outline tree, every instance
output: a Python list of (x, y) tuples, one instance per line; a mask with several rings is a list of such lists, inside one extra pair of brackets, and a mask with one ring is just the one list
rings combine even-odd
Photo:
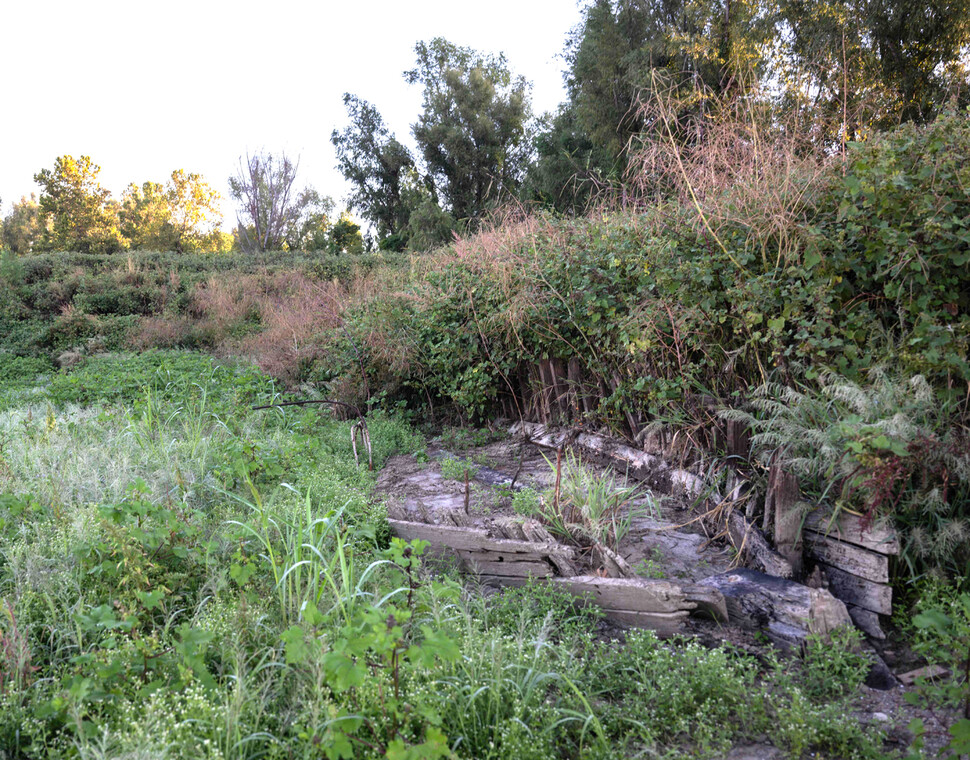
[(452, 240), (455, 227), (455, 222), (451, 215), (442, 209), (434, 199), (429, 196), (424, 198), (414, 209), (409, 217), (410, 245), (411, 249), (417, 251), (429, 251), (446, 244)]
[(187, 173), (183, 170), (179, 169), (172, 172), (171, 178), (165, 190), (170, 213), (169, 223), (174, 235), (174, 247), (178, 252), (203, 250), (212, 234), (221, 224), (222, 216), (218, 206), (221, 196), (199, 174)]
[(563, 212), (582, 213), (599, 190), (619, 180), (620, 162), (603, 146), (595, 145), (587, 133), (578, 123), (575, 105), (565, 102), (554, 116), (546, 115), (535, 138), (536, 161), (528, 167), (522, 195), (526, 201), (537, 202)]
[(402, 196), (402, 182), (407, 173), (415, 167), (415, 161), (409, 150), (396, 139), (386, 126), (381, 115), (372, 104), (346, 92), (343, 99), (351, 123), (341, 132), (334, 130), (330, 137), (338, 156), (338, 168), (355, 189), (348, 198), (349, 208), (358, 211), (362, 217), (374, 225), (380, 242), (392, 237), (400, 237), (405, 230), (411, 210)]
[(121, 233), (128, 239), (132, 248), (142, 250), (168, 251), (174, 249), (175, 237), (171, 222), (171, 210), (164, 186), (159, 183), (148, 181), (140, 187), (132, 182), (122, 195), (119, 219)]
[(3, 220), (2, 231), (2, 242), (4, 247), (19, 255), (29, 254), (37, 248), (42, 241), (44, 230), (43, 220), (40, 207), (35, 194), (31, 193), (30, 198), (22, 197), (19, 203), (14, 203), (12, 210)]
[(140, 187), (131, 183), (123, 195), (119, 215), (121, 232), (129, 241), (131, 248), (162, 251), (175, 250), (179, 252), (209, 250), (213, 240), (212, 233), (217, 229), (222, 217), (218, 207), (220, 196), (200, 175), (179, 169), (174, 171), (165, 186), (154, 182), (146, 182)]
[(244, 250), (281, 250), (287, 239), (300, 224), (308, 208), (319, 201), (319, 197), (310, 187), (298, 191), (295, 186), (298, 163), (291, 160), (285, 153), (277, 157), (270, 153), (260, 153), (240, 160), (240, 167), (237, 175), (229, 179), (231, 197), (241, 204), (238, 215), (237, 235)]
[(285, 242), (285, 247), (289, 250), (316, 251), (325, 250), (329, 248), (332, 224), (331, 219), (335, 206), (334, 202), (329, 196), (320, 196), (315, 190), (307, 189), (304, 194), (300, 217), (289, 229)]
[(41, 213), (48, 221), (45, 227), (42, 246), (49, 250), (76, 250), (84, 252), (114, 252), (124, 247), (126, 242), (120, 233), (116, 214), (110, 203), (110, 192), (100, 186), (97, 180), (100, 169), (87, 155), (77, 159), (66, 155), (57, 158), (53, 170), (44, 169), (33, 177), (43, 188), (40, 198)]
[(528, 126), (530, 118), (529, 87), (524, 78), (512, 76), (504, 55), (485, 56), (469, 48), (458, 47), (440, 37), (428, 43), (420, 42), (415, 47), (417, 62), (415, 69), (405, 72), (406, 82), (423, 85), (423, 112), (413, 126), (413, 134), (441, 199), (456, 220), (474, 220), (499, 199), (517, 191), (530, 153)]
[(808, 110), (823, 112), (831, 121), (842, 122), (842, 139), (857, 139), (871, 126), (888, 127), (908, 120), (923, 124), (933, 120), (954, 96), (961, 107), (970, 103), (970, 79), (967, 65), (970, 42), (970, 3), (947, 0), (827, 0), (823, 2), (787, 0), (781, 4), (780, 24), (788, 31), (784, 52), (789, 78), (798, 84), (788, 95)]
[(340, 215), (339, 219), (332, 226), (328, 233), (329, 240), (328, 251), (335, 254), (345, 253), (358, 254), (364, 251), (364, 243), (360, 226), (350, 216), (349, 212), (345, 210)]

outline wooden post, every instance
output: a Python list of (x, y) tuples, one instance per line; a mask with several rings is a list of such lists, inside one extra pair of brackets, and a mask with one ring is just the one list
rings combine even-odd
[(791, 565), (794, 577), (800, 577), (802, 569), (802, 541), (801, 530), (804, 513), (797, 477), (785, 471), (780, 465), (773, 464), (769, 472), (768, 490), (765, 498), (767, 519), (773, 518), (775, 548)]

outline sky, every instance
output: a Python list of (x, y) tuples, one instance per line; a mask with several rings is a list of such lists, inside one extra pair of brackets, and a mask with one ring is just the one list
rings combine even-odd
[(235, 210), (228, 196), (228, 177), (238, 170), (240, 156), (262, 150), (300, 155), (299, 180), (334, 198), (341, 208), (349, 189), (337, 170), (330, 134), (348, 123), (341, 96), (348, 91), (374, 104), (398, 139), (413, 147), (410, 129), (420, 110), (421, 88), (405, 84), (401, 73), (414, 66), (414, 43), (440, 36), (456, 44), (491, 53), (504, 52), (513, 72), (531, 81), (534, 112), (553, 111), (565, 98), (562, 52), (568, 32), (580, 21), (579, 0), (489, 0), (483, 3), (454, 0), (361, 0), (345, 2), (167, 0), (163, 3), (78, 0), (6, 2), (0, 22), (0, 80), (5, 114), (0, 124), (0, 193), (3, 216), (21, 196), (40, 191), (32, 176), (63, 155), (87, 155), (101, 167), (100, 182), (118, 198), (130, 182), (165, 181), (176, 168), (198, 173), (223, 195), (224, 228), (234, 227)]

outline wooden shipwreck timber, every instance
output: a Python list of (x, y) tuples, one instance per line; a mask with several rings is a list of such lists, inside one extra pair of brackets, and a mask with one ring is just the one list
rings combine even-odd
[[(568, 446), (581, 451), (584, 461), (600, 463), (645, 484), (654, 492), (684, 495), (720, 523), (706, 525), (708, 536), (719, 535), (734, 547), (743, 568), (724, 563), (703, 577), (640, 578), (620, 553), (590, 539), (579, 545), (560, 543), (539, 520), (487, 514), (468, 515), (468, 483), (463, 498), (452, 499), (434, 490), (444, 482), (429, 483), (425, 497), (412, 498), (409, 509), (392, 509), (391, 532), (402, 539), (427, 541), (434, 553), (450, 555), (485, 585), (512, 586), (533, 582), (549, 584), (574, 596), (579, 604), (599, 605), (609, 620), (623, 626), (652, 628), (664, 636), (680, 632), (692, 617), (759, 632), (783, 647), (798, 646), (811, 634), (825, 634), (854, 622), (872, 635), (880, 636), (878, 616), (891, 612), (887, 556), (898, 550), (892, 531), (885, 526), (866, 528), (848, 516), (832, 523), (820, 510), (808, 513), (804, 503), (794, 505), (781, 485), (771, 496), (771, 508), (780, 525), (795, 510), (802, 510), (791, 543), (779, 551), (740, 509), (720, 511), (711, 507), (724, 499), (697, 474), (672, 466), (664, 458), (591, 433), (549, 429), (536, 423), (520, 422), (509, 431), (522, 444), (560, 452)], [(480, 488), (521, 489), (517, 476), (483, 467), (476, 473)], [(687, 536), (668, 523), (643, 520), (661, 541), (674, 542), (692, 539), (708, 545), (703, 536)], [(825, 583), (796, 581), (803, 556), (824, 574)]]

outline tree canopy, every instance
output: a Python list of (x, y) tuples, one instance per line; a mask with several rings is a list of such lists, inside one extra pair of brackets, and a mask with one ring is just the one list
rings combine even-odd
[(528, 130), (531, 116), (529, 86), (524, 78), (512, 75), (504, 55), (486, 55), (465, 47), (459, 47), (441, 38), (435, 38), (430, 43), (420, 42), (415, 46), (416, 66), (405, 73), (406, 82), (423, 86), (423, 110), (413, 128), (413, 133), (440, 198), (456, 220), (475, 220), (493, 203), (518, 191), (531, 149)]
[(48, 220), (43, 233), (42, 247), (48, 250), (76, 250), (84, 252), (113, 252), (124, 247), (124, 240), (118, 228), (115, 212), (110, 203), (110, 192), (98, 183), (100, 168), (87, 155), (76, 159), (69, 154), (57, 158), (53, 169), (44, 169), (33, 177), (41, 185), (40, 206), (41, 214)]
[(407, 147), (400, 143), (388, 129), (381, 115), (373, 105), (349, 93), (345, 93), (343, 99), (351, 123), (342, 131), (334, 130), (330, 138), (338, 155), (338, 169), (354, 189), (348, 197), (349, 208), (357, 210), (363, 218), (375, 226), (378, 237), (383, 239), (400, 234), (405, 230), (411, 211), (403, 194), (403, 187), (408, 171), (415, 167), (415, 161)]

